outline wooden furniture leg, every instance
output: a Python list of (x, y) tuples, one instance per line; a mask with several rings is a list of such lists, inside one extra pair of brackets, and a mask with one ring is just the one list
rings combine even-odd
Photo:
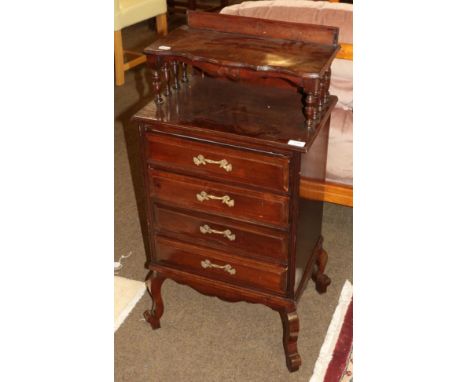
[(116, 85), (119, 86), (123, 85), (125, 81), (124, 56), (122, 40), (122, 35), (121, 30), (117, 30), (119, 31), (114, 31), (114, 45), (115, 73)]
[(163, 301), (161, 295), (161, 286), (165, 279), (162, 275), (154, 271), (153, 274), (147, 281), (147, 285), (148, 289), (153, 301), (153, 305), (152, 309), (144, 312), (144, 317), (154, 330), (160, 328), (160, 319), (164, 312), (164, 308)]
[(312, 278), (316, 285), (316, 290), (321, 294), (325, 293), (328, 287), (331, 283), (331, 279), (324, 273), (325, 271), (326, 265), (328, 261), (328, 253), (322, 248), (321, 248), (316, 258), (315, 263), (315, 269), (312, 273)]
[(298, 352), (297, 345), (298, 336), (299, 332), (299, 320), (295, 305), (291, 308), (284, 308), (279, 311), (283, 326), (283, 343), (286, 359), (286, 363), (288, 368), (290, 372), (297, 371), (301, 364), (301, 358)]
[(156, 25), (157, 33), (161, 35), (166, 36), (168, 33), (167, 18), (167, 14), (165, 13), (157, 16), (156, 17)]

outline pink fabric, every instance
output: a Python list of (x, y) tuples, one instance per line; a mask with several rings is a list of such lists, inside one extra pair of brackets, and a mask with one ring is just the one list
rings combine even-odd
[(338, 96), (338, 102), (337, 106), (346, 109), (353, 109), (353, 61), (349, 60), (335, 59), (332, 64), (331, 69), (332, 73), (330, 85), (330, 94)]
[(332, 3), (327, 1), (291, 0), (272, 0), (270, 1), (248, 1), (223, 8), (220, 13), (234, 15), (253, 17), (275, 20), (314, 24), (334, 26), (339, 28), (339, 42), (348, 43), (353, 43), (353, 8), (352, 4), (338, 3)]
[(353, 114), (352, 110), (346, 110), (336, 107), (332, 113), (328, 149), (326, 180), (351, 185), (353, 184)]
[[(327, 159), (326, 180), (338, 183), (349, 185), (353, 185), (353, 114), (352, 110), (345, 110), (341, 108), (335, 108), (332, 113), (331, 118)], [(301, 176), (310, 178), (314, 178), (310, 165), (313, 158), (313, 153), (311, 150), (302, 156), (301, 172)]]
[[(352, 61), (336, 59), (332, 64), (332, 74), (330, 86), (330, 94), (338, 96), (339, 100), (337, 106), (332, 113), (329, 139), (326, 180), (349, 185), (353, 184), (353, 138), (352, 134), (353, 124), (353, 76)], [(331, 3), (326, 1), (290, 0), (273, 0), (271, 1), (247, 1), (243, 3), (225, 7), (220, 13), (243, 16), (294, 22), (335, 26), (340, 28), (339, 37), (339, 42), (346, 43), (353, 43), (353, 4), (337, 3)], [(311, 151), (303, 156), (301, 175), (305, 177), (313, 177), (309, 164), (313, 159)]]

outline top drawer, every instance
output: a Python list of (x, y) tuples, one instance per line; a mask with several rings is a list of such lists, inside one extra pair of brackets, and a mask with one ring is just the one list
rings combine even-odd
[(147, 147), (147, 158), (149, 162), (170, 169), (175, 169), (212, 178), (221, 181), (229, 181), (258, 186), (271, 190), (287, 193), (289, 180), (289, 158), (285, 157), (268, 155), (249, 151), (243, 151), (207, 143), (203, 143), (165, 135), (148, 133), (146, 137)]

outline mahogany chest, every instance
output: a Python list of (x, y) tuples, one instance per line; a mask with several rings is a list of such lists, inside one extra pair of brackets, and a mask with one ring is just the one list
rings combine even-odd
[(279, 312), (284, 328), (283, 342), (289, 371), (297, 370), (301, 363), (297, 348), (299, 321), (296, 309), (298, 301), (310, 278), (314, 278), (318, 292), (324, 293), (331, 280), (323, 273), (328, 257), (322, 246), (323, 239), (321, 235), (322, 203), (300, 199), (299, 192), (301, 155), (309, 150), (314, 150), (316, 179), (324, 179), (330, 114), (337, 98), (328, 94), (330, 65), (338, 49), (336, 28), (284, 23), (239, 17), (191, 12), (188, 16), (188, 26), (181, 27), (148, 47), (146, 51), (154, 79), (155, 99), (135, 115), (134, 120), (139, 124), (147, 209), (147, 223), (150, 240), (149, 269), (153, 272), (147, 282), (154, 304), (144, 315), (154, 329), (159, 328), (163, 309), (161, 286), (166, 277), (191, 287), (204, 294), (218, 297), (227, 301), (244, 301), (264, 304)]

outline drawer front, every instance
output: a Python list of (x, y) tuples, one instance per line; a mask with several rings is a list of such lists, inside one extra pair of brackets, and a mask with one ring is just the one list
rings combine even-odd
[(173, 237), (230, 252), (244, 252), (249, 255), (260, 256), (280, 263), (287, 264), (288, 242), (288, 237), (287, 233), (277, 231), (245, 223), (236, 222), (229, 219), (225, 219), (209, 215), (203, 215), (195, 216), (164, 208), (154, 205), (155, 227), (157, 231)]
[(286, 291), (287, 279), (287, 268), (279, 265), (275, 265), (229, 255), (223, 252), (196, 246), (157, 236), (155, 237), (156, 261), (161, 264), (171, 265), (186, 271), (206, 277), (223, 281), (247, 287), (276, 292), (282, 294)]
[(245, 221), (259, 223), (281, 227), (286, 227), (288, 223), (288, 197), (280, 195), (260, 192), (240, 188), (166, 172), (161, 170), (149, 169), (149, 177), (151, 197), (160, 202), (182, 208), (204, 212), (212, 213)]
[(265, 155), (249, 151), (242, 151), (234, 149), (163, 135), (147, 134), (147, 158), (151, 163), (171, 169), (176, 169), (204, 176), (208, 176), (216, 180), (236, 182), (253, 185), (280, 192), (288, 192), (289, 172), (289, 159), (285, 157)]

